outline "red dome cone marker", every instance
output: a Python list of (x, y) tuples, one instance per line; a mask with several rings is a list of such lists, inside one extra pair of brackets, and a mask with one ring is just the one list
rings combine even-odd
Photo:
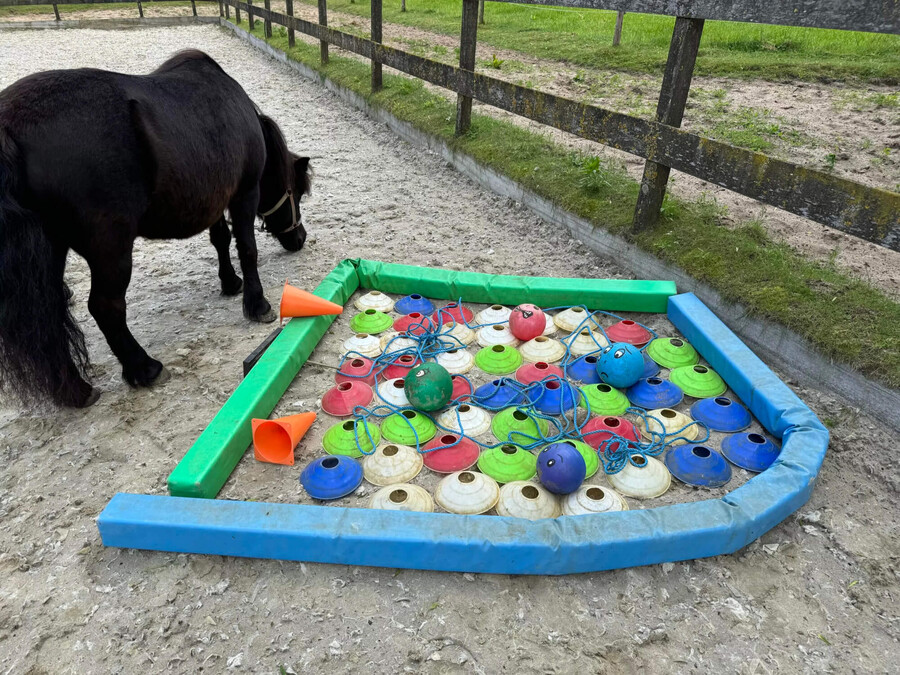
[(316, 413), (308, 412), (271, 420), (251, 419), (254, 447), (254, 457), (259, 461), (277, 464), (288, 465), (294, 465), (294, 449), (316, 419)]
[(284, 287), (280, 305), (280, 317), (282, 324), (285, 318), (306, 317), (341, 314), (343, 310), (341, 306), (310, 293), (292, 286), (286, 282)]

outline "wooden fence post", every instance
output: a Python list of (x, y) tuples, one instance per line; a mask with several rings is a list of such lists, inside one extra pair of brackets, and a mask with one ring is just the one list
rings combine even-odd
[(484, 25), (485, 21), (484, 18), (485, 4), (485, 0), (479, 0), (479, 17), (478, 24)]
[(140, 19), (144, 17), (143, 11), (142, 4), (140, 0), (138, 0), (138, 7)]
[(252, 33), (255, 27), (255, 19), (253, 11), (252, 12), (253, 7), (252, 0), (246, 0), (249, 8), (247, 12), (248, 16), (249, 28)]
[(229, 3), (229, 0), (223, 0), (225, 16), (226, 20), (230, 20), (231, 16), (230, 15), (230, 11), (231, 7)]
[(224, 17), (224, 4), (223, 0), (219, 0), (219, 15), (220, 17)]
[[(474, 73), (475, 67), (478, 13), (478, 0), (463, 0), (459, 68)], [(458, 93), (457, 106), (456, 135), (461, 135), (467, 132), (471, 123), (472, 97)]]
[[(371, 40), (376, 43), (382, 43), (382, 0), (371, 0)], [(382, 74), (382, 64), (377, 60), (374, 48), (373, 51), (371, 70), (371, 87), (373, 92), (379, 91), (382, 87), (383, 83)]]
[[(267, 16), (264, 21), (264, 34), (266, 38), (272, 38), (272, 24), (270, 19)], [(267, 11), (271, 9), (270, 0), (264, 0), (264, 7)]]
[[(326, 0), (318, 0), (319, 25), (323, 26), (327, 26), (327, 11)], [(329, 46), (327, 40), (320, 40), (320, 60), (323, 65), (328, 63), (329, 57)]]
[[(657, 121), (673, 127), (680, 127), (689, 90), (704, 23), (704, 19), (691, 19), (677, 16), (657, 108)], [(633, 222), (633, 230), (638, 231), (649, 227), (657, 222), (665, 194), (670, 168), (652, 161), (646, 161)]]
[(195, 0), (191, 0), (191, 4), (192, 12), (193, 16), (197, 17), (197, 11), (196, 7)]
[[(292, 24), (289, 23), (290, 27), (288, 29), (288, 40), (289, 48), (293, 48), (295, 45), (295, 31)], [(293, 0), (286, 0), (286, 13), (289, 17), (293, 18)]]
[(56, 22), (61, 20), (57, 4), (53, 4), (53, 8)]
[(624, 17), (625, 13), (624, 11), (618, 11), (616, 21), (612, 46), (619, 46), (620, 43)]

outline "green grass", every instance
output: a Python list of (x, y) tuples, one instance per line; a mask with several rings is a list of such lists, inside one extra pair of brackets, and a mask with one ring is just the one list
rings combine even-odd
[[(715, 288), (728, 300), (744, 303), (755, 315), (777, 321), (809, 339), (821, 353), (854, 366), (864, 374), (894, 387), (900, 384), (900, 305), (869, 285), (845, 275), (830, 264), (817, 263), (803, 257), (784, 244), (771, 241), (758, 222), (731, 229), (720, 226), (720, 208), (711, 201), (688, 202), (668, 197), (663, 208), (664, 217), (658, 226), (633, 238), (636, 244)], [(368, 64), (333, 54), (327, 67), (320, 64), (318, 46), (298, 41), (294, 49), (288, 49), (286, 33), (282, 27), (269, 42), (279, 49), (403, 119), (568, 210), (612, 232), (628, 237), (639, 185), (618, 168), (600, 160), (575, 153), (545, 137), (488, 116), (474, 115), (471, 131), (461, 139), (454, 136), (455, 106), (450, 101), (427, 91), (421, 81), (385, 73), (383, 90), (372, 95)], [(262, 38), (262, 22), (257, 23), (256, 34)]]
[[(695, 71), (698, 75), (784, 80), (877, 82), (895, 84), (900, 82), (900, 36), (716, 21), (706, 21)], [(595, 68), (660, 74), (666, 61), (675, 18), (641, 14), (626, 14), (621, 45), (615, 48), (611, 46), (616, 13), (611, 11), (579, 10), (488, 2), (485, 12), (486, 24), (478, 27), (478, 43), (517, 51), (537, 57), (564, 61)], [(383, 3), (383, 21), (420, 28), (456, 37), (460, 34), (462, 2), (457, 0), (409, 0), (407, 13), (399, 12), (400, 2)], [(364, 0), (328, 0), (328, 9), (369, 17), (369, 3)], [(314, 5), (316, 0), (300, 0)]]
[[(132, 3), (104, 3), (75, 5), (67, 4), (59, 4), (58, 9), (61, 14), (99, 10), (132, 10), (136, 19), (139, 15), (136, 1)], [(13, 15), (44, 15), (41, 17), (35, 17), (36, 20), (44, 19), (53, 20), (54, 16), (52, 4), (44, 5), (9, 6), (0, 7), (0, 18)], [(143, 7), (145, 16), (152, 16), (154, 7), (190, 7), (190, 2), (186, 0), (177, 0), (173, 1), (158, 1), (144, 3)], [(202, 5), (207, 3), (198, 3)]]

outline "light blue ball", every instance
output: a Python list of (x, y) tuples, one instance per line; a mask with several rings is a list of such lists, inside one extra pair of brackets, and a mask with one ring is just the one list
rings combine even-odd
[(597, 366), (597, 372), (603, 382), (618, 389), (623, 389), (634, 385), (642, 376), (644, 368), (644, 363), (642, 351), (629, 343), (614, 343), (603, 350), (598, 359)]

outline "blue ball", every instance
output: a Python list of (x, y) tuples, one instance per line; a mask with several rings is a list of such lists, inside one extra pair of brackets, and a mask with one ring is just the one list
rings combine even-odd
[(602, 381), (611, 386), (620, 389), (632, 386), (642, 377), (644, 369), (644, 361), (642, 351), (631, 344), (619, 342), (606, 347), (600, 355), (597, 364), (597, 371)]
[(577, 490), (585, 479), (586, 471), (586, 465), (583, 457), (574, 445), (561, 442), (549, 445), (540, 452), (537, 461), (537, 473), (541, 484), (551, 492), (562, 495), (571, 493)]

